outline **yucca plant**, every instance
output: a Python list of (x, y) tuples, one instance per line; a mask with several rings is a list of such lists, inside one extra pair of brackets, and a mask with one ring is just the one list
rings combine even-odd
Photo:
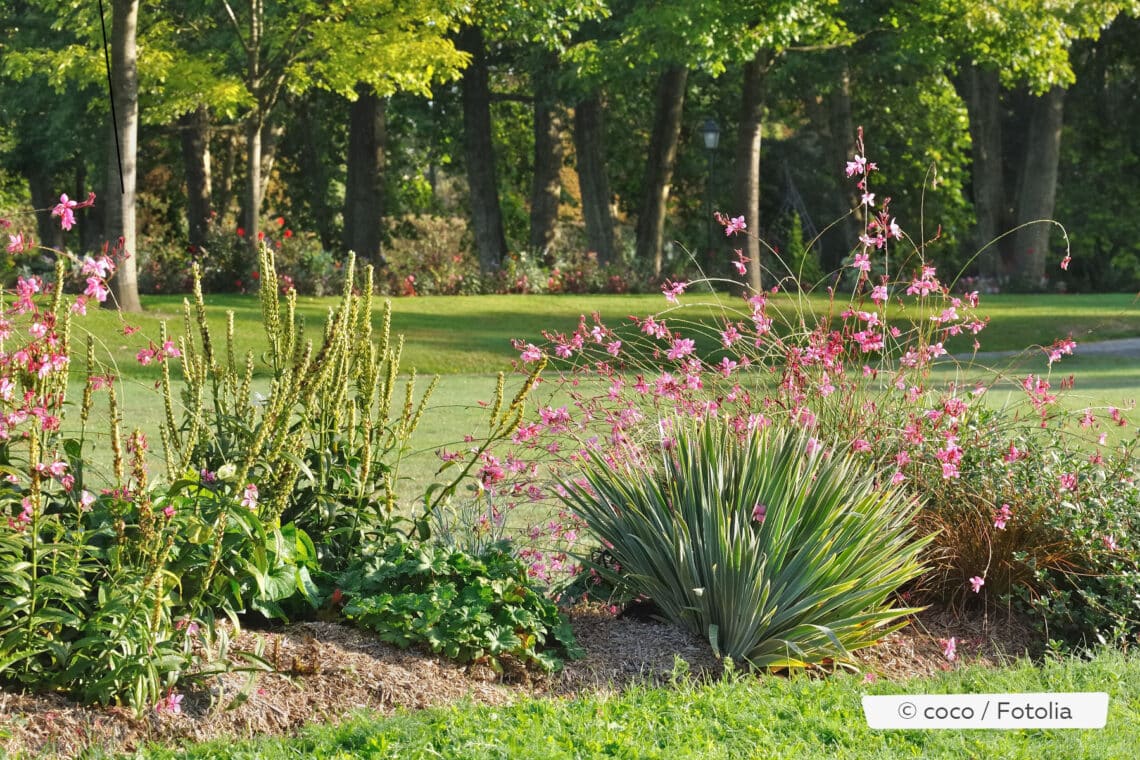
[(609, 550), (617, 565), (595, 569), (633, 594), (647, 595), (669, 620), (708, 639), (717, 653), (759, 668), (800, 667), (822, 663), (849, 664), (851, 651), (874, 643), (903, 625), (900, 618), (917, 610), (892, 607), (892, 592), (924, 571), (917, 557), (930, 539), (915, 539), (911, 524), (920, 503), (901, 489), (879, 488), (875, 472), (853, 454), (826, 452), (803, 432), (772, 427), (740, 436), (719, 420), (679, 423), (661, 446), (659, 466), (646, 472), (616, 471), (597, 454), (585, 467), (584, 478), (564, 482), (565, 500)]

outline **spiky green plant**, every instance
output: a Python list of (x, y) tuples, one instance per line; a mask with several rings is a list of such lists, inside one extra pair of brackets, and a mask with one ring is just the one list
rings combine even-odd
[(876, 474), (852, 454), (825, 452), (802, 432), (770, 428), (740, 436), (718, 420), (677, 424), (674, 436), (662, 442), (660, 464), (650, 471), (623, 471), (596, 455), (585, 466), (583, 479), (563, 482), (566, 502), (609, 549), (620, 572), (604, 566), (596, 569), (634, 594), (646, 594), (669, 620), (708, 639), (718, 654), (759, 667), (804, 667), (826, 661), (848, 663), (851, 651), (872, 644), (904, 624), (899, 619), (915, 610), (892, 607), (892, 592), (924, 570), (917, 557), (929, 539), (915, 540), (910, 522), (919, 503), (902, 490), (877, 488)]

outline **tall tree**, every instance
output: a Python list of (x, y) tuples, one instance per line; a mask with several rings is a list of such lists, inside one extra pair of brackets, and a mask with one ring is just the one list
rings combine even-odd
[(381, 263), (381, 229), (380, 224), (383, 208), (381, 176), (385, 159), (385, 128), (386, 100), (378, 96), (372, 88), (362, 83), (356, 86), (357, 99), (350, 106), (347, 169), (345, 188), (343, 244), (346, 250), (353, 251), (366, 260)]
[[(995, 228), (1008, 198), (1012, 198), (1010, 224), (1022, 228), (1002, 246), (992, 246), (983, 256), (983, 272), (1006, 271), (1030, 287), (1040, 287), (1053, 224), (1041, 220), (1052, 216), (1059, 160), (1064, 97), (1062, 88), (1074, 81), (1069, 51), (1076, 40), (1093, 39), (1121, 12), (1140, 13), (1140, 4), (1133, 0), (1053, 0), (1045, 4), (1034, 0), (924, 0), (894, 5), (887, 16), (894, 25), (907, 29), (906, 44), (919, 55), (941, 57), (948, 69), (960, 68), (959, 88), (970, 112), (970, 131), (974, 140), (974, 199), (977, 210), (976, 242), (981, 249), (995, 240)], [(1027, 130), (1025, 140), (1017, 140), (999, 121), (999, 114), (1013, 103), (1018, 122), (1010, 126), (1019, 132)], [(1033, 99), (1018, 101), (1016, 90), (1027, 90)], [(1021, 148), (1015, 156), (1007, 151), (1011, 144)], [(1005, 176), (1016, 178), (1012, 186), (1005, 186)], [(1007, 263), (998, 260), (1003, 248)], [(1002, 85), (995, 98), (995, 83)], [(1000, 197), (1001, 207), (992, 205)]]
[(507, 249), (501, 212), (490, 107), (492, 98), (490, 80), (493, 52), (509, 60), (525, 57), (526, 52), (540, 58), (543, 52), (562, 53), (584, 20), (599, 17), (607, 12), (605, 0), (543, 0), (537, 3), (521, 4), (508, 0), (478, 0), (464, 17), (464, 26), (458, 37), (459, 47), (470, 54), (470, 65), (464, 72), (461, 86), (464, 118), (464, 144), (473, 230), (481, 269), (485, 274), (498, 269)]
[(450, 35), (464, 6), (451, 0), (365, 0), (351, 4), (322, 0), (312, 0), (284, 5), (268, 5), (262, 0), (248, 0), (239, 8), (229, 0), (222, 0), (235, 44), (233, 62), (241, 70), (251, 106), (245, 116), (246, 160), (245, 225), (249, 241), (256, 243), (262, 205), (264, 146), (277, 109), (287, 92), (298, 95), (316, 86), (335, 92), (354, 102), (363, 88), (380, 97), (402, 90), (428, 94), (433, 83), (456, 77), (468, 59), (454, 47)]
[(636, 255), (639, 261), (652, 261), (655, 276), (662, 272), (664, 234), (671, 183), (676, 162), (683, 117), (686, 87), (689, 71), (684, 64), (670, 64), (658, 76), (653, 122), (644, 177), (644, 193), (638, 216), (636, 235)]
[(584, 219), (589, 248), (595, 253), (600, 264), (608, 264), (615, 260), (616, 246), (612, 208), (612, 196), (605, 167), (604, 146), (605, 136), (603, 106), (600, 93), (594, 92), (578, 102), (574, 108), (574, 139)]
[[(111, 143), (115, 146), (108, 150), (109, 191), (105, 201), (107, 234), (113, 239), (121, 239), (124, 255), (110, 284), (119, 308), (130, 313), (142, 311), (138, 290), (136, 234), (136, 200), (139, 106), (139, 87), (137, 54), (138, 0), (113, 0), (110, 79), (115, 117)], [(119, 181), (116, 189), (116, 176)]]
[(210, 148), (210, 130), (208, 108), (203, 104), (193, 111), (182, 115), (178, 121), (187, 194), (186, 211), (189, 242), (196, 250), (205, 247), (212, 213), (212, 172)]
[(468, 25), (458, 34), (458, 47), (470, 56), (470, 62), (463, 73), (461, 83), (464, 124), (464, 142), (471, 214), (476, 250), (481, 270), (485, 273), (497, 270), (508, 251), (499, 200), (491, 121), (491, 96), (486, 45), (482, 28), (477, 25)]
[(533, 124), (534, 155), (531, 194), (529, 249), (540, 255), (548, 254), (556, 242), (558, 213), (561, 197), (561, 173), (563, 165), (563, 134), (562, 112), (557, 100), (554, 78), (558, 65), (557, 56), (545, 51), (540, 57), (531, 74), (534, 87)]

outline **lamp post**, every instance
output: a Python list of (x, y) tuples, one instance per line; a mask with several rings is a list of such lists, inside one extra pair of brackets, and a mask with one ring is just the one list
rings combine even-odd
[(706, 118), (699, 130), (705, 148), (708, 155), (708, 174), (706, 184), (706, 209), (707, 231), (707, 255), (712, 258), (714, 231), (712, 201), (712, 184), (715, 165), (714, 164), (716, 149), (719, 143), (720, 129), (717, 123), (711, 118)]

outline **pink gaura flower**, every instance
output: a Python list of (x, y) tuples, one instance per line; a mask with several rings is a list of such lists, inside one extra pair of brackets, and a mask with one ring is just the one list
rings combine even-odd
[(972, 589), (975, 594), (979, 593), (985, 582), (983, 577), (979, 576), (974, 576), (969, 579), (969, 583)]
[(1062, 259), (1060, 264), (1060, 268), (1067, 271), (1071, 262), (1071, 256), (1067, 255)]
[(538, 361), (542, 358), (542, 353), (540, 349), (532, 343), (528, 343), (521, 353), (520, 358), (524, 363), (529, 363)]
[(1108, 551), (1117, 551), (1119, 547), (1113, 534), (1106, 535), (1102, 535), (1101, 538), (1103, 544)]
[(852, 160), (847, 162), (846, 167), (846, 176), (851, 177), (857, 174), (862, 174), (866, 171), (867, 161), (863, 156), (856, 154)]
[(1060, 476), (1060, 487), (1064, 490), (1075, 491), (1077, 487), (1077, 475), (1072, 473), (1065, 473)]
[(87, 278), (87, 286), (83, 294), (85, 296), (94, 298), (101, 303), (105, 302), (110, 292), (101, 278), (92, 276)]
[(877, 285), (872, 288), (871, 297), (872, 301), (880, 305), (886, 302), (888, 298), (888, 288), (884, 285)]
[(15, 234), (9, 234), (9, 243), (7, 247), (7, 252), (10, 254), (18, 254), (23, 252), (25, 248), (25, 241), (22, 233), (17, 233)]
[(1004, 502), (994, 516), (994, 527), (999, 530), (1004, 530), (1012, 516), (1012, 512), (1009, 504)]
[(943, 647), (943, 654), (946, 659), (951, 662), (956, 660), (956, 637), (952, 637), (948, 640), (941, 640)]
[(863, 253), (857, 253), (854, 257), (854, 263), (851, 265), (856, 269), (862, 272), (869, 272), (871, 268), (871, 262), (870, 264), (869, 254)]
[(1077, 346), (1071, 335), (1067, 338), (1058, 340), (1046, 350), (1049, 365), (1060, 359), (1062, 355), (1072, 355), (1073, 349)]
[(74, 210), (78, 205), (76, 201), (69, 199), (67, 194), (60, 195), (60, 203), (55, 206), (51, 212), (51, 216), (56, 217), (61, 217), (61, 227), (65, 230), (69, 230), (73, 228), (75, 221)]
[(681, 295), (689, 284), (685, 282), (678, 282), (666, 281), (662, 291), (667, 300), (672, 303), (677, 303), (677, 296)]
[(177, 714), (181, 714), (181, 704), (183, 700), (183, 695), (170, 691), (167, 695), (159, 700), (155, 707), (155, 711), (160, 714), (166, 713)]
[(671, 360), (678, 360), (693, 353), (695, 349), (695, 340), (686, 338), (679, 338), (674, 340), (672, 345), (666, 356)]
[(744, 231), (747, 227), (744, 216), (740, 216), (729, 219), (724, 225), (725, 236), (731, 236), (738, 232)]
[(732, 263), (737, 272), (741, 277), (747, 274), (747, 263), (751, 260), (747, 257), (745, 257), (740, 249), (735, 249), (735, 258)]
[(245, 486), (240, 504), (251, 511), (256, 509), (258, 505), (259, 492), (257, 486), (251, 483)]

